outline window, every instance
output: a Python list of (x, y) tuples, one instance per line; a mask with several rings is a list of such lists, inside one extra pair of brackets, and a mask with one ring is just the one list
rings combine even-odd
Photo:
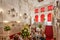
[(49, 13), (48, 16), (48, 21), (52, 21), (52, 13)]
[(41, 18), (41, 22), (44, 22), (44, 19), (45, 15), (43, 14), (39, 17)]
[(49, 5), (51, 6), (48, 6), (48, 11), (53, 10), (53, 5)]
[(44, 12), (45, 11), (45, 7), (42, 7), (41, 10), (41, 12)]
[(38, 22), (38, 15), (36, 15), (35, 18), (35, 22)]
[(38, 13), (38, 9), (35, 9), (35, 13)]

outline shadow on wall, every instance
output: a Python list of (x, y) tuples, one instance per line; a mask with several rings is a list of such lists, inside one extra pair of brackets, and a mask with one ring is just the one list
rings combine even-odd
[(59, 0), (57, 1), (56, 2), (58, 7), (60, 10), (60, 0)]
[(3, 16), (1, 11), (0, 13), (0, 22), (4, 21), (3, 20)]

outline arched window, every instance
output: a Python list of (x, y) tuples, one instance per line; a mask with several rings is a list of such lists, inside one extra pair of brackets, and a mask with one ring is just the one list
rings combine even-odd
[(38, 22), (38, 15), (36, 15), (35, 18), (35, 22)]
[(48, 11), (53, 10), (54, 6), (53, 8), (53, 5), (49, 5), (48, 7)]
[(45, 15), (43, 13), (40, 18), (41, 18), (41, 22), (44, 22), (44, 19)]
[(42, 13), (43, 12), (45, 11), (45, 7), (43, 7), (40, 9)]
[(36, 14), (37, 12), (38, 14), (38, 8), (37, 8), (34, 10)]
[(48, 16), (48, 21), (50, 21), (51, 23), (52, 19), (52, 13), (49, 13)]

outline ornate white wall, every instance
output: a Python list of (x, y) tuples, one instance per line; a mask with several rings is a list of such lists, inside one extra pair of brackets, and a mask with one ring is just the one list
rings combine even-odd
[[(48, 0), (44, 0), (43, 2), (38, 2), (38, 0), (0, 0), (0, 6), (1, 4), (0, 9), (1, 7), (4, 11), (3, 15), (4, 17), (4, 22), (5, 20), (8, 21), (13, 21), (11, 20), (15, 21), (19, 21), (20, 19), (20, 21), (24, 20), (22, 16), (22, 20), (19, 16), (21, 15), (19, 14), (24, 15), (22, 14), (27, 13), (28, 17), (29, 16), (31, 15), (32, 17), (32, 21), (35, 19), (33, 19), (34, 17), (34, 13), (35, 15), (34, 10), (34, 9), (40, 7), (48, 5), (53, 2), (55, 2), (55, 0), (50, 0), (52, 1)], [(14, 8), (16, 11), (18, 15), (17, 17), (12, 18), (11, 16), (10, 14), (9, 16), (7, 11), (13, 8)], [(27, 17), (28, 21), (27, 19), (27, 23), (29, 23), (29, 19)], [(12, 14), (12, 13), (11, 12), (11, 14)], [(33, 23), (34, 22), (32, 22), (32, 23)]]

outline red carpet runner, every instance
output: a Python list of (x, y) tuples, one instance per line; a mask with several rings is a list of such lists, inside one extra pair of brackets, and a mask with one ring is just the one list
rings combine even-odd
[(52, 40), (53, 38), (53, 26), (49, 26), (47, 25), (45, 29), (46, 39), (47, 40)]

